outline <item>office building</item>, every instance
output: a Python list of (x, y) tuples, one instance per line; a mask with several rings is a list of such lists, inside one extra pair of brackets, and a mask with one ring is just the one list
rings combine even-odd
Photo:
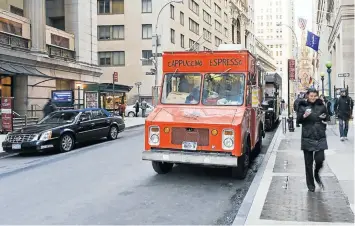
[(79, 93), (75, 91), (75, 99), (81, 98), (81, 104), (83, 104), (82, 85), (99, 82), (102, 71), (97, 65), (97, 40), (96, 36), (97, 6), (96, 0), (87, 0), (83, 1), (69, 0), (0, 0), (0, 56), (1, 96), (8, 97), (14, 97), (14, 111), (21, 115), (27, 114), (41, 116), (43, 106), (51, 96), (51, 90), (71, 90), (80, 88)]
[[(293, 0), (255, 0), (255, 13), (256, 17), (255, 24), (256, 37), (268, 47), (269, 47), (276, 62), (277, 69), (277, 73), (281, 75), (283, 80), (283, 87), (287, 87), (287, 83), (288, 73), (287, 74), (288, 67), (287, 63), (288, 59), (296, 58), (296, 50), (295, 52), (297, 39), (293, 34), (295, 24), (294, 9), (294, 4)], [(286, 88), (283, 88), (282, 96), (286, 101), (288, 94)]]

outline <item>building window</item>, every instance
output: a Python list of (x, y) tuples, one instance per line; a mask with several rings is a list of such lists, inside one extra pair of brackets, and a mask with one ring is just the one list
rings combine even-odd
[(185, 38), (183, 34), (181, 34), (180, 37), (180, 42), (181, 48), (185, 48), (184, 39), (185, 41), (184, 37)]
[(142, 39), (151, 39), (152, 37), (152, 25), (150, 24), (143, 24), (142, 27)]
[(203, 29), (203, 33), (204, 39), (205, 40), (209, 42), (213, 41), (211, 40), (212, 38), (212, 33), (206, 29)]
[(10, 5), (10, 12), (20, 16), (24, 16), (24, 12), (23, 9)]
[(116, 51), (114, 52), (98, 52), (100, 66), (124, 66), (125, 64), (125, 52), (123, 51)]
[(225, 12), (224, 14), (224, 20), (227, 24), (228, 20), (228, 16)]
[(196, 0), (189, 0), (189, 9), (195, 13), (197, 15), (199, 15), (199, 5), (194, 1)]
[(211, 15), (204, 10), (203, 11), (203, 19), (207, 24), (211, 25)]
[(191, 39), (189, 39), (189, 48), (195, 50), (199, 50), (199, 43), (196, 42)]
[(237, 19), (237, 44), (241, 44), (241, 26), (240, 21), (241, 20)]
[(98, 13), (101, 14), (109, 14), (110, 12), (110, 0), (98, 0)]
[(113, 26), (98, 26), (98, 40), (124, 40), (124, 25), (115, 25)]
[(280, 51), (280, 56), (282, 56), (282, 51)]
[(112, 14), (124, 14), (124, 0), (112, 0)]
[(216, 36), (215, 37), (215, 46), (218, 47), (222, 42), (222, 40)]
[(211, 7), (211, 0), (203, 0), (203, 1), (207, 6)]
[(171, 19), (173, 19), (174, 21), (175, 17), (175, 9), (173, 5), (171, 3), (170, 6), (170, 15)]
[(221, 9), (216, 3), (214, 4), (215, 8), (215, 13), (219, 16), (221, 16)]
[(198, 35), (199, 33), (199, 24), (195, 22), (195, 21), (190, 18), (189, 19), (189, 27), (190, 31), (191, 31)]
[(152, 13), (152, 0), (142, 0), (142, 13)]
[(175, 31), (176, 30), (172, 29), (170, 30), (171, 42), (171, 43), (175, 44)]
[(222, 27), (221, 23), (219, 23), (216, 19), (215, 21), (215, 29), (221, 33), (222, 31)]
[(225, 37), (228, 37), (228, 29), (226, 28), (224, 28), (224, 33)]
[(153, 63), (151, 58), (153, 57), (152, 52), (152, 50), (142, 50), (142, 59), (146, 59), (147, 60), (142, 60), (142, 65), (152, 65), (152, 63)]

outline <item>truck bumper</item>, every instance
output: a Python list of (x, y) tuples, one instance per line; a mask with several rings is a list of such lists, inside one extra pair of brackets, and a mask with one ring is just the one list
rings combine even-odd
[(237, 166), (238, 158), (229, 154), (197, 152), (170, 151), (166, 150), (152, 150), (150, 151), (143, 151), (142, 155), (142, 159), (145, 160), (155, 161), (162, 162), (178, 163), (191, 164), (206, 165), (215, 166), (226, 166), (235, 167)]

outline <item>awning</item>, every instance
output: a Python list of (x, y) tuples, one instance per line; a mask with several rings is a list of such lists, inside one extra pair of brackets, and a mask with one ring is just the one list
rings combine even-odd
[(50, 78), (50, 76), (44, 74), (39, 71), (34, 67), (28, 66), (11, 64), (7, 63), (0, 63), (0, 73), (14, 75), (18, 74), (22, 75), (26, 75), (42, 77)]

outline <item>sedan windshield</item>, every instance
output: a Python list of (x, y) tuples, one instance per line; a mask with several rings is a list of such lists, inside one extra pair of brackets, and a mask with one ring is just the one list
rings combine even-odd
[(162, 92), (161, 102), (164, 104), (198, 104), (200, 101), (200, 96), (201, 74), (179, 73), (172, 74), (166, 74), (164, 78), (164, 82)]
[(55, 112), (46, 117), (37, 124), (65, 124), (74, 122), (75, 119), (78, 114), (78, 112), (72, 111), (74, 112), (69, 111), (71, 112)]
[(245, 78), (244, 74), (222, 73), (224, 74), (206, 74), (204, 78), (204, 84), (202, 101), (204, 105), (208, 105), (212, 106), (219, 105), (227, 105), (238, 106), (243, 105), (244, 99), (244, 94)]

